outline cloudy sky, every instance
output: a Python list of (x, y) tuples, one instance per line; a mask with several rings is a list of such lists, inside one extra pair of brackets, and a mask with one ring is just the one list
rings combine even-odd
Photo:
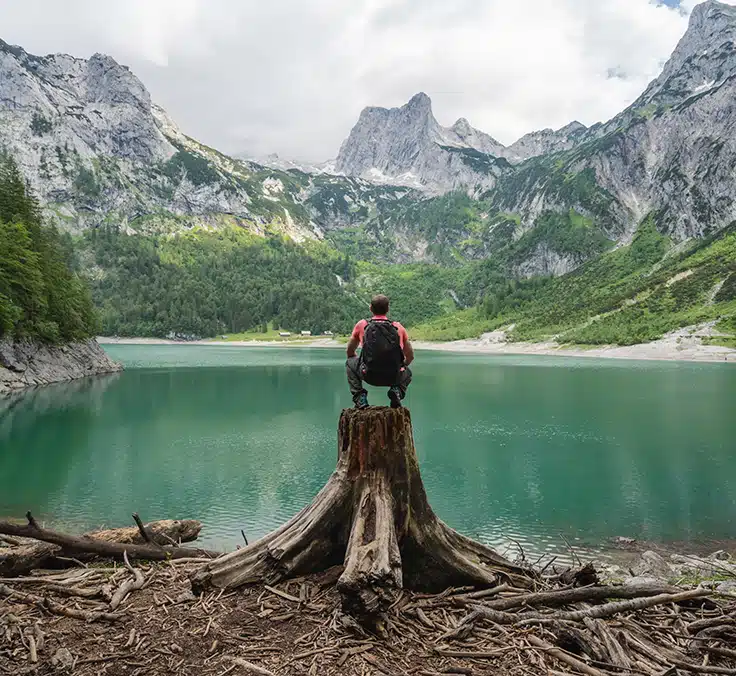
[(632, 101), (657, 74), (685, 30), (695, 0), (407, 0), (2, 0), (0, 7), (0, 37), (35, 54), (66, 52), (83, 58), (102, 51), (131, 67), (187, 134), (227, 152), (272, 153), (299, 159), (320, 160), (334, 157), (364, 105), (399, 106), (420, 90), (430, 95), (438, 122), (448, 125), (461, 116), (506, 144), (534, 129), (562, 126), (575, 118), (588, 125), (611, 117)]

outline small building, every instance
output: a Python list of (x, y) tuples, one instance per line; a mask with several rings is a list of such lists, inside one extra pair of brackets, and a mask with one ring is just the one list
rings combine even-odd
[(280, 331), (279, 334), (280, 337), (290, 337), (292, 333), (284, 331)]
[(301, 331), (301, 336), (303, 336), (308, 337), (312, 335), (312, 332), (308, 330), (304, 331)]

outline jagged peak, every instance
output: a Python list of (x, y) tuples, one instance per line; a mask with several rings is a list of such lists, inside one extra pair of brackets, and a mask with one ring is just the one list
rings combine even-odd
[(707, 0), (695, 6), (691, 14), (690, 21), (690, 28), (697, 28), (714, 19), (725, 14), (730, 16), (736, 19), (736, 7), (714, 0)]
[(404, 107), (407, 108), (420, 108), (424, 109), (431, 110), (431, 99), (425, 92), (419, 92), (413, 96)]
[(469, 131), (473, 129), (469, 122), (465, 117), (461, 117), (451, 127), (453, 131), (460, 132), (465, 132)]
[(570, 123), (562, 127), (558, 131), (557, 129), (558, 133), (569, 134), (574, 133), (578, 131), (582, 131), (587, 129), (586, 125), (583, 124), (577, 120), (575, 120)]
[(114, 64), (116, 65), (120, 65), (114, 58), (109, 55), (104, 53), (96, 52), (90, 57), (89, 61), (100, 61), (106, 63)]
[(384, 116), (393, 111), (404, 111), (421, 116), (432, 114), (431, 104), (431, 100), (428, 95), (423, 92), (419, 92), (413, 96), (407, 103), (400, 107), (390, 108), (379, 106), (367, 106), (361, 110), (360, 119), (364, 120), (372, 117), (376, 115), (380, 116)]
[(26, 57), (30, 56), (22, 47), (8, 43), (0, 38), (0, 52), (6, 52), (11, 54), (17, 57)]

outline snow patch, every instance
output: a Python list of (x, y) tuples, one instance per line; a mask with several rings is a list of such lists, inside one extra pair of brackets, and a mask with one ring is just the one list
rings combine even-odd
[(701, 93), (708, 90), (712, 88), (716, 85), (716, 80), (705, 81), (705, 82), (694, 89), (693, 92), (695, 94)]

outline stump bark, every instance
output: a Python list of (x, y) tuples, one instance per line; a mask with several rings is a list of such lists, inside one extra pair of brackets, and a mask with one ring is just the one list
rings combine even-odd
[(494, 586), (503, 578), (521, 586), (529, 586), (528, 573), (488, 548), (457, 533), (437, 518), (429, 505), (423, 485), (414, 444), (409, 409), (370, 408), (362, 411), (344, 410), (339, 421), (337, 469), (312, 503), (279, 529), (251, 545), (213, 561), (193, 577), (193, 586), (199, 590), (210, 586), (228, 588), (260, 582), (272, 584), (289, 577), (322, 571), (344, 562), (344, 569), (338, 583), (345, 610), (358, 617), (374, 617), (387, 609), (403, 587), (428, 592), (440, 591), (452, 586)]

